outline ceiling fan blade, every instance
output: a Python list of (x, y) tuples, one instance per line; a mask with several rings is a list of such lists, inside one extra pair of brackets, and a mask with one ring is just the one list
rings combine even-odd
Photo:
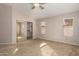
[(34, 9), (36, 7), (34, 6), (31, 8)]
[(44, 9), (44, 7), (42, 6), (38, 6), (42, 9)]

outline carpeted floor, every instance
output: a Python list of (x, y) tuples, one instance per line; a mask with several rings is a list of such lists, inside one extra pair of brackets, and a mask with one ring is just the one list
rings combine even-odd
[(3, 55), (8, 56), (79, 56), (79, 47), (78, 46), (74, 46), (66, 44), (56, 42), (45, 40), (38, 39), (34, 40), (27, 40), (23, 42), (18, 42), (17, 44), (13, 45), (7, 45), (3, 44), (5, 45), (1, 44), (0, 47), (0, 55), (3, 56), (1, 55), (5, 56)]

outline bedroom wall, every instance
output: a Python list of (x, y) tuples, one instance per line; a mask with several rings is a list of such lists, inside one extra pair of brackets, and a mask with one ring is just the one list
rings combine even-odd
[[(47, 18), (39, 19), (37, 21), (37, 37), (40, 38), (53, 41), (61, 42), (75, 45), (79, 45), (79, 11), (77, 12), (69, 13), (56, 16)], [(64, 35), (64, 31), (63, 20), (65, 18), (73, 18), (73, 36), (65, 37)], [(42, 22), (42, 21), (46, 22), (47, 26), (46, 27), (46, 34), (42, 35), (44, 34), (41, 34), (41, 29), (40, 22)]]
[(5, 43), (3, 44), (7, 43), (11, 43), (12, 41), (12, 8), (10, 6), (0, 5), (0, 44), (1, 44)]

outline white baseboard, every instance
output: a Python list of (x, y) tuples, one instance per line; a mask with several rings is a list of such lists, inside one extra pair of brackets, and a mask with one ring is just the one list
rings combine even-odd
[[(67, 42), (61, 41), (53, 40), (49, 40), (47, 41), (52, 41), (62, 43), (72, 45), (79, 46), (79, 44), (74, 42)], [(46, 40), (48, 39), (44, 39), (42, 40)], [(43, 39), (41, 38), (40, 38), (38, 39)]]
[(79, 44), (78, 44), (74, 42), (70, 42), (60, 41), (50, 40), (53, 41), (66, 44), (72, 45), (79, 46)]
[(12, 45), (17, 43), (13, 43), (11, 42), (9, 43), (0, 43), (0, 45), (4, 45), (2, 44), (7, 45), (11, 44)]

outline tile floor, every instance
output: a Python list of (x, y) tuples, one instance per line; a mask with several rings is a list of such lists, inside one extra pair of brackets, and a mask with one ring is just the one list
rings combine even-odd
[(66, 44), (56, 42), (45, 40), (38, 39), (34, 40), (27, 40), (23, 42), (18, 42), (17, 44), (11, 45), (4, 45), (6, 44), (2, 45), (1, 43), (0, 48), (0, 55), (3, 56), (79, 56), (79, 47), (78, 46), (74, 46)]

